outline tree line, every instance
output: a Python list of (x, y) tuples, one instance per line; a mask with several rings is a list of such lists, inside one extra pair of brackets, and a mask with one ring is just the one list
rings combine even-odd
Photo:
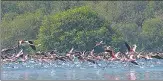
[(137, 44), (138, 48), (137, 50), (142, 51), (140, 50), (147, 51), (163, 51), (163, 43), (162, 45), (163, 37), (163, 1), (2, 1), (1, 6), (1, 16), (2, 21), (0, 26), (1, 30), (1, 48), (11, 47), (17, 45), (17, 41), (22, 39), (25, 40), (33, 40), (36, 45), (41, 44), (41, 45), (36, 47), (38, 51), (43, 51), (52, 50), (56, 49), (61, 52), (67, 52), (73, 47), (78, 50), (90, 50), (94, 47), (96, 43), (100, 41), (104, 41), (105, 45), (109, 45), (114, 47), (117, 52), (122, 49), (126, 49), (123, 45), (126, 40), (130, 45)]

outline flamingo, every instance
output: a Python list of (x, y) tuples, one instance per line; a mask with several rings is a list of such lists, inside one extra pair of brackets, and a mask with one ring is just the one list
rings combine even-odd
[[(135, 63), (136, 59), (132, 58), (134, 57), (133, 53), (134, 54), (137, 47), (135, 43), (132, 48), (131, 48), (127, 42), (125, 42), (125, 44), (128, 50), (128, 53), (124, 54), (127, 59), (128, 57), (128, 61), (129, 61), (134, 64), (137, 65), (139, 64), (136, 62)], [(129, 58), (127, 55), (125, 54), (129, 54)]]
[(27, 54), (20, 60), (23, 62), (25, 62), (28, 58), (28, 54)]
[(73, 59), (71, 58), (73, 58), (71, 54), (73, 53), (74, 48), (72, 47), (70, 51), (66, 54), (66, 56), (69, 61), (73, 61)]
[(135, 53), (136, 51), (137, 45), (135, 43), (132, 48), (126, 41), (125, 44), (128, 50), (128, 53), (132, 54), (130, 53)]
[(106, 52), (110, 53), (112, 58), (110, 59), (113, 60), (117, 59), (117, 57), (115, 55), (114, 50), (110, 47), (112, 46), (108, 46), (107, 48), (106, 46), (105, 52)]
[(101, 41), (95, 44), (97, 45), (94, 46), (100, 46), (98, 45), (104, 44), (103, 41)]
[(152, 53), (150, 57), (153, 58), (159, 59), (163, 59), (163, 57), (160, 56), (158, 52), (157, 54), (153, 55)]
[[(34, 41), (28, 41), (20, 40), (18, 43), (18, 47), (19, 49), (20, 45), (25, 46), (25, 44), (31, 45), (29, 46), (34, 50), (36, 50), (36, 48), (33, 42)], [(22, 48), (21, 47), (21, 49), (22, 49)]]
[(10, 51), (14, 50), (15, 52), (16, 54), (16, 52), (15, 48), (5, 48), (1, 50), (1, 54), (5, 54)]

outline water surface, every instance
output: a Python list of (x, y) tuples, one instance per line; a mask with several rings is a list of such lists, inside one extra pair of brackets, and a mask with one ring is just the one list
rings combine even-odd
[(148, 61), (142, 60), (138, 60), (139, 66), (134, 65), (128, 62), (120, 62), (116, 61), (112, 62), (107, 62), (109, 63), (102, 61), (98, 62), (100, 66), (98, 66), (94, 64), (88, 62), (82, 63), (78, 62), (72, 63), (65, 62), (67, 63), (62, 62), (58, 62), (46, 63), (35, 62), (31, 60), (27, 62), (23, 63), (24, 62), (17, 63), (13, 63), (3, 64), (1, 68), (2, 69), (1, 76), (2, 80), (163, 80), (163, 60), (160, 60), (155, 59)]

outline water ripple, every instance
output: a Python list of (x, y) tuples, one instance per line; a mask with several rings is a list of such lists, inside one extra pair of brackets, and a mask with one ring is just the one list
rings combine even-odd
[(117, 61), (111, 62), (100, 61), (99, 60), (98, 65), (88, 62), (80, 63), (82, 62), (77, 62), (71, 63), (73, 62), (67, 62), (65, 63), (60, 61), (56, 62), (46, 63), (36, 62), (32, 60), (26, 61), (28, 62), (23, 62), (13, 63), (3, 64), (1, 68), (2, 68), (2, 80), (163, 80), (163, 68), (162, 70), (163, 64), (163, 60), (157, 60), (153, 59), (155, 60), (144, 61), (146, 60), (138, 60), (139, 66), (134, 65), (129, 62), (121, 62)]

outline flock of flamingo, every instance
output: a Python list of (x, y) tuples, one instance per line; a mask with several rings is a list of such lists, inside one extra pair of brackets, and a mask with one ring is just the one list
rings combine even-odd
[[(86, 61), (91, 63), (96, 64), (98, 65), (97, 61), (118, 61), (129, 62), (135, 65), (139, 65), (139, 63), (135, 60), (142, 59), (149, 60), (154, 58), (157, 59), (163, 59), (163, 57), (160, 55), (163, 55), (163, 53), (158, 53), (160, 52), (154, 53), (136, 52), (136, 49), (137, 47), (135, 43), (133, 46), (131, 46), (126, 42), (124, 43), (128, 51), (124, 53), (120, 52), (115, 53), (114, 49), (110, 46), (105, 46), (103, 47), (104, 51), (102, 53), (98, 54), (97, 55), (94, 51), (96, 50), (92, 49), (92, 50), (88, 52), (84, 51), (83, 52), (79, 51), (75, 51), (74, 48), (70, 48), (72, 49), (67, 53), (65, 55), (61, 55), (57, 53), (57, 52), (53, 50), (49, 52), (37, 52), (34, 54), (29, 54), (25, 52), (23, 48), (20, 47), (29, 45), (33, 50), (36, 50), (36, 48), (33, 42), (34, 41), (29, 41), (21, 40), (18, 42), (18, 46), (14, 47), (15, 48), (10, 48), (2, 49), (1, 52), (1, 61), (2, 63), (17, 62), (25, 62), (31, 59), (34, 59), (34, 61), (45, 62), (50, 63), (50, 62), (59, 60), (65, 62), (74, 62), (76, 58), (77, 59), (81, 62), (86, 62)], [(103, 44), (103, 41), (96, 43), (95, 47), (96, 47)], [(16, 52), (14, 54), (10, 54), (7, 52), (15, 50), (14, 51)], [(19, 51), (17, 53), (16, 50), (18, 47), (19, 49)]]

